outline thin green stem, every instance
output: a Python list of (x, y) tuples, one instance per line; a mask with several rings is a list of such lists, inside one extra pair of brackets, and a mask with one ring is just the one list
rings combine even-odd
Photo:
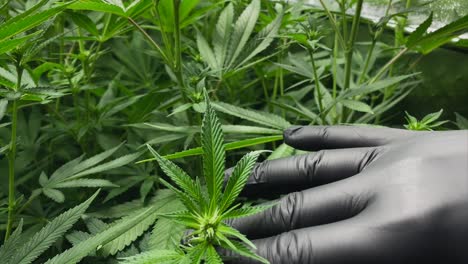
[[(335, 31), (336, 32), (340, 32), (338, 27), (338, 24), (334, 17), (326, 5), (323, 1), (324, 0), (319, 0), (322, 6), (331, 22), (331, 24), (333, 28)], [(343, 49), (345, 49), (346, 45), (345, 41), (342, 35), (339, 33), (338, 36), (339, 42)]]
[[(365, 65), (358, 80), (358, 84), (361, 84), (364, 78), (367, 73), (370, 62), (371, 59), (376, 46), (377, 41), (383, 32), (384, 28), (383, 24), (375, 33), (372, 39), (372, 42), (366, 58)], [(388, 4), (386, 9), (385, 16), (388, 16), (392, 5), (393, 0), (389, 0)]]
[(142, 27), (131, 18), (129, 16), (128, 20), (135, 28), (143, 34), (143, 35), (149, 42), (156, 50), (161, 55), (163, 59), (166, 63), (170, 64), (170, 62), (161, 48), (152, 38)]
[(398, 54), (397, 54), (381, 68), (377, 74), (370, 80), (370, 83), (373, 83), (378, 80), (396, 61), (408, 51), (408, 48), (402, 48)]
[(346, 6), (346, 1), (348, 0), (342, 0), (340, 4), (341, 12), (342, 26), (343, 38), (346, 39), (348, 38), (348, 27), (347, 23)]
[(321, 89), (316, 66), (314, 57), (313, 56), (313, 50), (310, 48), (308, 48), (309, 54), (311, 59), (312, 67), (314, 78), (315, 87), (317, 94), (317, 98), (319, 106), (319, 115), (321, 119), (323, 124), (325, 124), (325, 119), (323, 111), (324, 110), (323, 106)]
[(182, 59), (181, 42), (181, 37), (180, 39), (181, 34), (179, 12), (180, 14), (180, 0), (173, 0), (174, 10), (174, 33), (175, 59), (173, 69), (180, 87), (182, 98), (186, 104), (188, 100), (185, 89), (185, 85), (183, 75)]
[[(5, 237), (5, 241), (8, 239), (11, 233), (14, 220), (14, 211), (16, 207), (15, 192), (15, 169), (17, 137), (17, 132), (18, 102), (16, 98), (13, 102), (12, 111), (12, 121), (11, 119), (12, 127), (10, 145), (10, 150), (8, 155), (9, 171), (9, 185), (8, 192), (9, 190), (8, 199), (8, 215), (6, 232)], [(17, 78), (16, 91), (20, 91), (21, 89), (22, 76), (23, 70), (20, 64), (20, 60), (18, 59), (16, 68), (17, 72)]]
[(344, 89), (348, 89), (350, 85), (351, 77), (352, 60), (354, 48), (354, 46), (358, 31), (360, 19), (362, 10), (363, 0), (358, 0), (356, 10), (354, 15), (353, 20), (350, 37), (349, 37), (346, 49), (346, 55), (345, 74)]
[(376, 39), (373, 39), (370, 47), (367, 54), (365, 63), (361, 73), (358, 79), (358, 84), (361, 84), (363, 80), (367, 73), (370, 62), (371, 59), (376, 45)]

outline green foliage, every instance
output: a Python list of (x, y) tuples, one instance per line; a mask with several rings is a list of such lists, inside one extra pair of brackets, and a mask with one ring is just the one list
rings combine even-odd
[[(0, 250), (0, 256), (6, 256), (1, 260), (5, 263), (12, 264), (25, 264), (30, 263), (33, 261), (56, 241), (63, 236), (65, 232), (73, 226), (87, 209), (93, 200), (95, 199), (99, 192), (97, 192), (83, 203), (65, 212), (57, 217), (28, 239), (25, 237), (20, 235), (22, 227), (22, 223), (18, 228), (15, 235), (11, 237), (11, 240), (7, 240)], [(7, 251), (8, 249), (12, 251), (13, 247), (15, 252), (13, 253)], [(9, 255), (11, 255), (7, 258), (4, 258)]]
[[(419, 9), (413, 6), (396, 12), (391, 8), (379, 22), (357, 28), (360, 15), (355, 1), (348, 1), (333, 11), (325, 4), (319, 8), (292, 1), (274, 1), (140, 0), (136, 1), (102, 0), (57, 1), (53, 0), (13, 0), (0, 3), (0, 182), (0, 237), (5, 241), (0, 249), (0, 262), (11, 263), (184, 263), (218, 263), (222, 260), (215, 250), (219, 246), (258, 260), (250, 241), (223, 221), (253, 215), (272, 205), (252, 205), (251, 201), (240, 204), (238, 197), (262, 149), (273, 149), (268, 160), (304, 153), (281, 143), (283, 130), (293, 125), (328, 125), (354, 123), (395, 126), (393, 108), (421, 83), (423, 74), (414, 73), (417, 53), (426, 54), (466, 31), (466, 16), (436, 31), (426, 32), (437, 17), (431, 16), (409, 35), (404, 34), (406, 15)], [(433, 113), (420, 120), (407, 115), (409, 129), (439, 129), (439, 113)], [(468, 129), (466, 118), (457, 113), (453, 124), (462, 129)], [(238, 161), (230, 180), (224, 179), (224, 167)], [(101, 188), (99, 202), (90, 204), (94, 193), (94, 188)], [(388, 34), (390, 22), (397, 24), (394, 34)], [(214, 99), (210, 104), (204, 90)], [(146, 154), (148, 144), (154, 148)], [(196, 162), (200, 155), (204, 162)]]
[[(194, 230), (187, 238), (189, 247), (184, 249), (187, 255), (197, 254), (198, 258), (191, 258), (192, 263), (198, 263), (203, 258), (206, 263), (222, 263), (221, 258), (213, 247), (220, 246), (239, 254), (248, 256), (264, 263), (270, 263), (251, 251), (256, 248), (246, 237), (236, 230), (222, 222), (229, 218), (229, 213), (237, 212), (236, 217), (240, 217), (260, 212), (268, 207), (247, 207), (242, 210), (235, 210), (238, 205), (232, 206), (245, 185), (258, 157), (263, 151), (249, 152), (237, 164), (225, 187), (223, 188), (225, 165), (225, 151), (223, 145), (223, 134), (220, 123), (208, 99), (207, 93), (205, 91), (205, 112), (201, 130), (203, 158), (203, 177), (205, 185), (203, 186), (199, 178), (193, 179), (176, 165), (167, 159), (161, 156), (148, 144), (148, 147), (155, 157), (163, 171), (176, 184), (174, 186), (161, 178), (161, 182), (176, 193), (178, 197), (188, 210), (165, 215), (170, 219)], [(155, 253), (145, 253), (127, 260), (136, 261), (131, 263), (145, 263), (147, 257), (156, 257)], [(238, 239), (246, 244), (238, 243), (231, 239)], [(178, 256), (175, 251), (169, 257)]]
[[(211, 46), (202, 34), (198, 31), (197, 38), (197, 45), (202, 57), (207, 63), (214, 75), (221, 79), (227, 74), (242, 68), (255, 56), (270, 46), (280, 27), (283, 14), (282, 10), (272, 22), (259, 32), (257, 36), (251, 37), (260, 13), (260, 0), (253, 0), (240, 15), (234, 24), (234, 8), (232, 3), (227, 5), (220, 15), (217, 22), (215, 30), (213, 34)], [(254, 65), (250, 62), (249, 66)]]
[(410, 115), (409, 113), (405, 112), (406, 114), (406, 119), (408, 123), (403, 126), (409, 130), (424, 131), (431, 131), (438, 128), (444, 124), (448, 123), (450, 121), (446, 120), (438, 120), (441, 116), (443, 112), (443, 108), (441, 110), (437, 112), (431, 113), (425, 116), (420, 120), (417, 120), (416, 117)]

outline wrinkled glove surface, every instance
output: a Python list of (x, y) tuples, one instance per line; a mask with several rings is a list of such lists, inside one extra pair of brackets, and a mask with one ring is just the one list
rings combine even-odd
[[(415, 132), (396, 129), (344, 126), (294, 127), (285, 131), (284, 138), (287, 144), (298, 149), (318, 152), (259, 163), (250, 178), (244, 194), (251, 197), (285, 194), (274, 207), (254, 216), (234, 220), (229, 223), (252, 239), (257, 248), (257, 253), (266, 258), (273, 264), (324, 264), (371, 263), (376, 264), (393, 263), (468, 263), (468, 131), (426, 132)], [(231, 263), (257, 263), (251, 259), (239, 258)]]

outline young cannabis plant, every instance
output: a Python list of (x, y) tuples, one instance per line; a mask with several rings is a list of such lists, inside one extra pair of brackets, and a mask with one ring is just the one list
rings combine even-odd
[(417, 120), (417, 118), (411, 115), (407, 112), (405, 117), (408, 123), (404, 125), (405, 128), (409, 130), (424, 131), (432, 131), (435, 129), (440, 128), (440, 126), (450, 121), (446, 120), (442, 121), (438, 120), (441, 116), (443, 112), (443, 108), (441, 110), (437, 112), (431, 113), (425, 116), (420, 120)]
[[(148, 147), (158, 162), (161, 168), (176, 185), (173, 185), (161, 178), (161, 182), (175, 193), (185, 206), (187, 210), (170, 214), (165, 216), (184, 225), (189, 229), (193, 230), (186, 238), (188, 246), (182, 246), (184, 253), (184, 259), (190, 258), (190, 263), (201, 263), (204, 259), (206, 263), (223, 263), (214, 247), (220, 247), (244, 256), (252, 258), (264, 263), (269, 263), (267, 260), (257, 255), (252, 251), (256, 246), (242, 234), (227, 224), (225, 220), (242, 217), (259, 213), (270, 206), (245, 206), (240, 209), (240, 204), (235, 204), (236, 199), (245, 185), (258, 157), (263, 151), (256, 151), (246, 154), (236, 165), (224, 188), (225, 152), (221, 125), (210, 103), (206, 91), (205, 94), (206, 110), (202, 124), (201, 139), (203, 154), (203, 163), (204, 185), (199, 178), (193, 179), (175, 164), (161, 156), (152, 148), (148, 144)], [(164, 256), (171, 256), (165, 251)], [(172, 254), (172, 256), (180, 256), (176, 254)]]

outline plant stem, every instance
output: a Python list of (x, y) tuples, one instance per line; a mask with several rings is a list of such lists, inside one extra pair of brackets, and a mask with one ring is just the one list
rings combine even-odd
[(180, 7), (180, 0), (173, 0), (174, 10), (174, 33), (175, 59), (173, 68), (179, 85), (181, 94), (184, 101), (184, 103), (188, 103), (188, 99), (185, 90), (185, 86), (182, 69), (182, 60), (181, 43), (180, 36), (181, 34), (179, 17)]
[[(322, 6), (331, 22), (332, 26), (335, 31), (335, 32), (340, 32), (339, 29), (338, 28), (338, 24), (334, 17), (326, 5), (323, 1), (324, 0), (319, 0)], [(344, 38), (343, 37), (341, 34), (342, 33), (338, 33), (338, 38), (341, 46), (344, 48), (346, 47)]]
[(396, 55), (380, 69), (378, 73), (371, 79), (369, 83), (373, 83), (379, 79), (385, 72), (388, 68), (389, 68), (402, 56), (408, 51), (408, 48), (404, 48), (400, 50), (400, 52)]
[(131, 18), (129, 16), (128, 20), (135, 28), (143, 34), (143, 35), (156, 50), (158, 52), (159, 52), (163, 59), (166, 63), (170, 64), (165, 54), (158, 44), (154, 41), (150, 35), (137, 23)]
[(359, 77), (357, 83), (360, 84), (362, 83), (362, 81), (367, 73), (368, 68), (370, 63), (371, 57), (372, 59), (373, 52), (375, 48), (376, 43), (376, 39), (373, 39), (370, 47), (367, 54), (365, 64)]
[(350, 37), (349, 37), (346, 49), (346, 57), (345, 74), (344, 89), (348, 89), (350, 85), (351, 77), (352, 60), (354, 48), (354, 46), (357, 35), (362, 10), (363, 0), (358, 0), (356, 9), (355, 14), (353, 18), (353, 20)]
[[(9, 170), (9, 183), (8, 208), (8, 216), (6, 232), (5, 237), (5, 241), (8, 239), (11, 233), (14, 219), (14, 210), (16, 206), (15, 195), (15, 169), (16, 153), (16, 149), (17, 125), (17, 121), (18, 103), (16, 98), (13, 102), (12, 111), (12, 127), (10, 145), (10, 151), (8, 156)], [(16, 92), (20, 91), (21, 87), (22, 76), (23, 70), (20, 64), (20, 60), (18, 59), (16, 67), (17, 73), (17, 77)]]
[(317, 94), (317, 98), (319, 105), (319, 111), (320, 111), (319, 115), (321, 119), (323, 124), (325, 124), (325, 120), (323, 110), (322, 94), (321, 93), (320, 82), (318, 77), (317, 70), (314, 57), (313, 56), (313, 52), (311, 48), (308, 48), (309, 53), (311, 60), (313, 73), (314, 77), (315, 87)]
[(341, 11), (342, 27), (343, 34), (343, 38), (346, 39), (348, 38), (348, 32), (347, 28), (348, 28), (347, 22), (346, 9), (346, 1), (348, 0), (342, 0), (340, 4)]

